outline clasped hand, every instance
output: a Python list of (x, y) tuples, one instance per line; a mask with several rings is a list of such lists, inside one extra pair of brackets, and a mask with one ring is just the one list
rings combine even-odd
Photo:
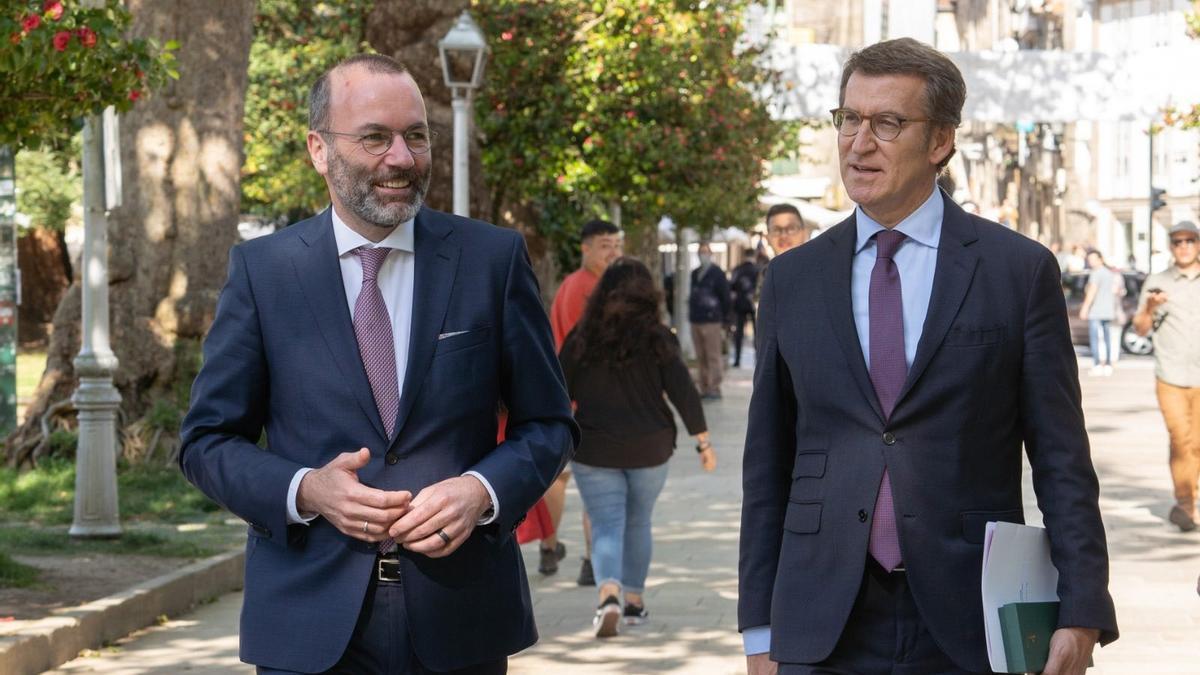
[[(455, 477), (427, 486), (414, 497), (410, 491), (385, 491), (363, 485), (356, 475), (370, 460), (370, 450), (362, 447), (359, 451), (340, 454), (324, 466), (305, 475), (297, 491), (297, 508), (302, 513), (315, 513), (323, 517), (346, 536), (375, 544), (390, 537), (406, 549), (435, 558), (446, 556), (456, 550), (468, 538), (481, 514), (488, 508), (489, 496), (481, 482), (470, 476)], [(450, 541), (445, 542), (439, 531)]]

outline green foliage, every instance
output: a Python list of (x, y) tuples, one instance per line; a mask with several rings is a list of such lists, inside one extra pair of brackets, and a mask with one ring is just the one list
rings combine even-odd
[[(188, 522), (220, 512), (219, 507), (188, 483), (177, 468), (140, 464), (120, 467), (118, 475), (119, 510), (123, 521), (132, 522), (147, 520), (163, 522)], [(24, 522), (49, 525), (70, 523), (73, 517), (73, 504), (75, 481), (75, 466), (73, 460), (56, 458), (40, 463), (37, 469), (21, 472), (8, 468), (0, 468), (0, 521)]]
[(82, 180), (77, 158), (81, 156), (81, 134), (76, 134), (70, 138), (67, 148), (59, 149), (48, 146), (42, 148), (21, 150), (16, 155), (16, 174), (19, 178), (17, 185), (17, 210), (29, 218), (28, 228), (63, 230), (69, 222), (77, 220), (72, 207), (82, 201)]
[(758, 66), (759, 51), (738, 44), (746, 2), (678, 2), (555, 0), (494, 0), (475, 7), (492, 50), (484, 86), (476, 103), (476, 117), (484, 140), (483, 163), (502, 203), (527, 203), (543, 210), (541, 227), (552, 240), (565, 239), (570, 226), (548, 220), (564, 210), (558, 204), (565, 199), (583, 213), (614, 200), (621, 203), (623, 226), (634, 236), (654, 226), (663, 214), (705, 232), (715, 227), (748, 227), (757, 221), (756, 197), (760, 194), (764, 160), (771, 155), (781, 131), (758, 92), (777, 75)]
[(0, 588), (15, 588), (28, 587), (35, 584), (39, 574), (37, 569), (14, 560), (7, 554), (0, 551)]
[(119, 111), (128, 110), (141, 96), (164, 83), (167, 77), (177, 77), (173, 52), (178, 45), (172, 42), (160, 47), (154, 40), (126, 38), (132, 17), (119, 0), (106, 0), (97, 8), (84, 7), (80, 3), (53, 0), (0, 0), (0, 73), (0, 102), (0, 145), (31, 147), (71, 135), (78, 127), (78, 119), (87, 114), (96, 114), (112, 104)]
[(52, 431), (48, 442), (49, 448), (48, 455), (55, 457), (59, 457), (67, 459), (71, 459), (75, 457), (78, 444), (78, 433), (72, 430), (59, 428)]
[(245, 110), (245, 159), (241, 181), (244, 211), (263, 216), (278, 223), (287, 223), (315, 213), (328, 203), (328, 194), (323, 180), (312, 168), (306, 146), (308, 89), (321, 73), (344, 58), (369, 49), (364, 40), (364, 21), (373, 0), (347, 0), (340, 2), (308, 2), (293, 0), (259, 0), (255, 21), (255, 37), (251, 47)]
[[(1200, 129), (1200, 104), (1193, 104), (1181, 108), (1173, 106), (1163, 109), (1163, 124), (1170, 126), (1176, 126), (1183, 129)], [(1193, 0), (1193, 11), (1185, 14), (1188, 36), (1194, 39), (1200, 39), (1200, 0)]]
[(174, 432), (179, 430), (182, 419), (181, 409), (173, 402), (163, 399), (156, 399), (146, 416), (150, 428), (163, 431)]

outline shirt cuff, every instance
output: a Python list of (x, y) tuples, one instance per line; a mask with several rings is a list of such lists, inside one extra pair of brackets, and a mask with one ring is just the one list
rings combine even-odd
[(289, 525), (296, 524), (302, 524), (306, 525), (319, 516), (319, 514), (302, 515), (298, 511), (296, 500), (297, 500), (298, 489), (302, 479), (308, 473), (314, 469), (310, 468), (301, 468), (294, 475), (289, 487), (287, 495), (287, 522)]
[(482, 475), (479, 472), (471, 470), (464, 473), (463, 476), (472, 476), (481, 482), (485, 488), (490, 498), (492, 507), (489, 513), (485, 513), (484, 517), (477, 521), (476, 526), (482, 526), (487, 525), (493, 522), (496, 518), (500, 508), (496, 494), (490, 482)]
[(770, 652), (771, 631), (770, 626), (766, 625), (743, 630), (743, 638), (745, 654), (749, 656)]

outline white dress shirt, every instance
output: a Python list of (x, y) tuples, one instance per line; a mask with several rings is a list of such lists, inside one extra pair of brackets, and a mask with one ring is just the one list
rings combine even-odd
[[(376, 280), (391, 320), (396, 364), (397, 397), (402, 397), (409, 351), (415, 277), (414, 220), (409, 220), (399, 225), (386, 237), (378, 243), (372, 242), (353, 230), (339, 217), (336, 208), (330, 207), (331, 217), (348, 312), (352, 322), (354, 309), (363, 284), (362, 261), (355, 251), (360, 248), (386, 247), (392, 249), (378, 271)], [(296, 498), (301, 479), (313, 468), (301, 468), (292, 478), (287, 497), (287, 517), (290, 524), (309, 523), (317, 514), (299, 514), (296, 504)], [(493, 509), (492, 516), (479, 522), (485, 525), (493, 520), (498, 508), (498, 502), (491, 485), (483, 476), (472, 470), (462, 475), (474, 475), (485, 487), (492, 501)]]

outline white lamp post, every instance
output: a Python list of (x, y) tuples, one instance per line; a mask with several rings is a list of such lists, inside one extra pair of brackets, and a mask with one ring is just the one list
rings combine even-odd
[(82, 295), (82, 345), (74, 364), (80, 383), (72, 399), (78, 411), (78, 437), (74, 518), (69, 534), (74, 537), (111, 537), (121, 534), (118, 512), (116, 469), (116, 415), (121, 399), (111, 379), (119, 363), (109, 343), (109, 322), (107, 246), (107, 211), (120, 204), (119, 174), (115, 116), (111, 108), (104, 114), (86, 117), (83, 134), (84, 215), (85, 231), (81, 273)]
[(454, 138), (453, 163), (453, 210), (456, 215), (469, 216), (469, 171), (468, 148), (470, 121), (469, 116), (471, 93), (481, 85), (487, 46), (483, 33), (467, 11), (463, 11), (449, 32), (438, 44), (443, 70), (444, 82), (452, 91)]

